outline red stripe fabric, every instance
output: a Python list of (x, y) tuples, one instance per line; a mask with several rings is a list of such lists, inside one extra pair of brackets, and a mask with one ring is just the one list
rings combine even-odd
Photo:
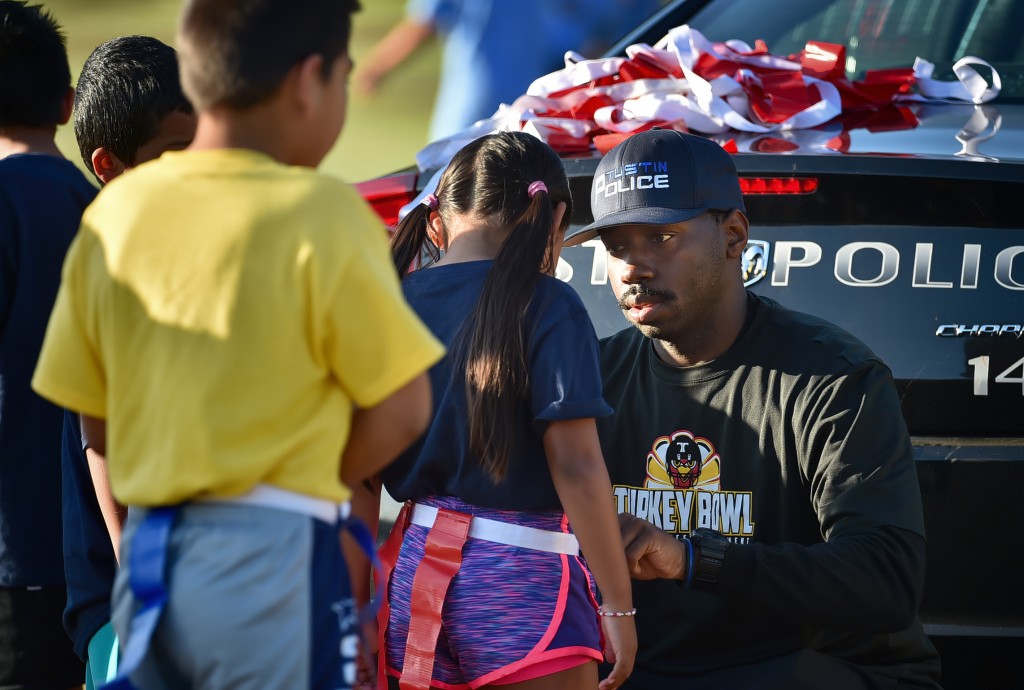
[[(412, 507), (411, 502), (406, 502), (401, 509), (385, 543), (380, 548), (378, 554), (382, 564), (382, 571), (380, 575), (383, 579), (384, 583), (382, 600), (378, 609), (378, 661), (377, 684), (378, 690), (388, 690), (386, 666), (386, 633), (388, 621), (390, 616), (389, 591), (391, 576), (397, 561), (404, 535), (409, 523)], [(376, 582), (378, 591), (380, 586)]]
[(441, 626), (441, 614), (449, 584), (461, 565), (462, 559), (462, 548), (466, 541), (472, 516), (462, 513), (440, 509), (428, 536), (424, 556), (416, 571), (413, 582), (413, 595), (411, 605), (411, 618), (402, 673), (399, 683), (400, 690), (429, 690), (433, 671), (434, 653)]

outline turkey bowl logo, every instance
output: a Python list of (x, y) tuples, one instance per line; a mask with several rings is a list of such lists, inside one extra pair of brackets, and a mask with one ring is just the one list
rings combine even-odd
[(656, 438), (646, 456), (646, 473), (641, 487), (624, 484), (612, 485), (617, 512), (629, 514), (646, 521), (671, 534), (686, 535), (701, 527), (719, 531), (735, 543), (749, 543), (754, 534), (754, 495), (750, 490), (721, 490), (721, 459), (712, 442), (685, 430), (677, 430), (669, 435)]
[(657, 439), (647, 457), (647, 475), (644, 488), (675, 489), (701, 489), (709, 491), (717, 491), (720, 487), (720, 458), (712, 445), (707, 439), (694, 437), (689, 431), (676, 431), (671, 436), (661, 437)]
[(743, 252), (741, 262), (742, 277), (746, 288), (760, 281), (767, 275), (770, 246), (767, 241), (755, 240), (748, 240), (747, 245)]

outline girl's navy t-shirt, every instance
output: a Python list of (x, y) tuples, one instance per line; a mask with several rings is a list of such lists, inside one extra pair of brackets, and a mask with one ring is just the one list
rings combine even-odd
[(464, 370), (454, 361), (453, 344), (473, 310), (493, 262), (489, 260), (442, 265), (414, 272), (402, 280), (406, 299), (437, 338), (447, 345), (449, 354), (429, 371), (433, 395), (433, 421), (424, 436), (383, 472), (384, 483), (391, 496), (400, 501), (435, 495), (456, 497), (471, 504), (496, 509), (530, 511), (562, 510), (549, 472), (542, 437), (550, 421), (610, 416), (612, 411), (603, 398), (597, 337), (581, 300), (572, 288), (551, 276), (541, 276), (528, 309), (528, 336), (529, 398), (520, 402), (515, 421), (518, 431), (505, 480), (496, 485), (469, 447)]

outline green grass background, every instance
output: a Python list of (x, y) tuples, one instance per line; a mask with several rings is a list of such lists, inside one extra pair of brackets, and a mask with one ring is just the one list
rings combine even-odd
[[(413, 164), (415, 153), (426, 144), (429, 119), (436, 89), (439, 64), (439, 45), (436, 40), (397, 69), (371, 98), (351, 91), (346, 126), (337, 143), (321, 166), (321, 170), (356, 183)], [(178, 13), (183, 0), (34, 0), (51, 11), (65, 31), (72, 73), (75, 80), (83, 62), (94, 48), (105, 41), (121, 35), (138, 34), (151, 35), (173, 46)], [(362, 10), (355, 16), (351, 52), (356, 63), (393, 24), (401, 19), (406, 0), (361, 0)], [(70, 124), (58, 130), (57, 143), (66, 156), (82, 166)]]

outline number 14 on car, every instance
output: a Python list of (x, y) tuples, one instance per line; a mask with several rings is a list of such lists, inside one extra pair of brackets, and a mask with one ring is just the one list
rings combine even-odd
[[(968, 360), (968, 364), (973, 368), (973, 391), (975, 396), (989, 396), (990, 355), (984, 355)], [(994, 381), (998, 383), (1018, 383), (1021, 387), (1022, 396), (1024, 393), (1024, 357), (1016, 361), (1000, 373), (996, 375)]]

